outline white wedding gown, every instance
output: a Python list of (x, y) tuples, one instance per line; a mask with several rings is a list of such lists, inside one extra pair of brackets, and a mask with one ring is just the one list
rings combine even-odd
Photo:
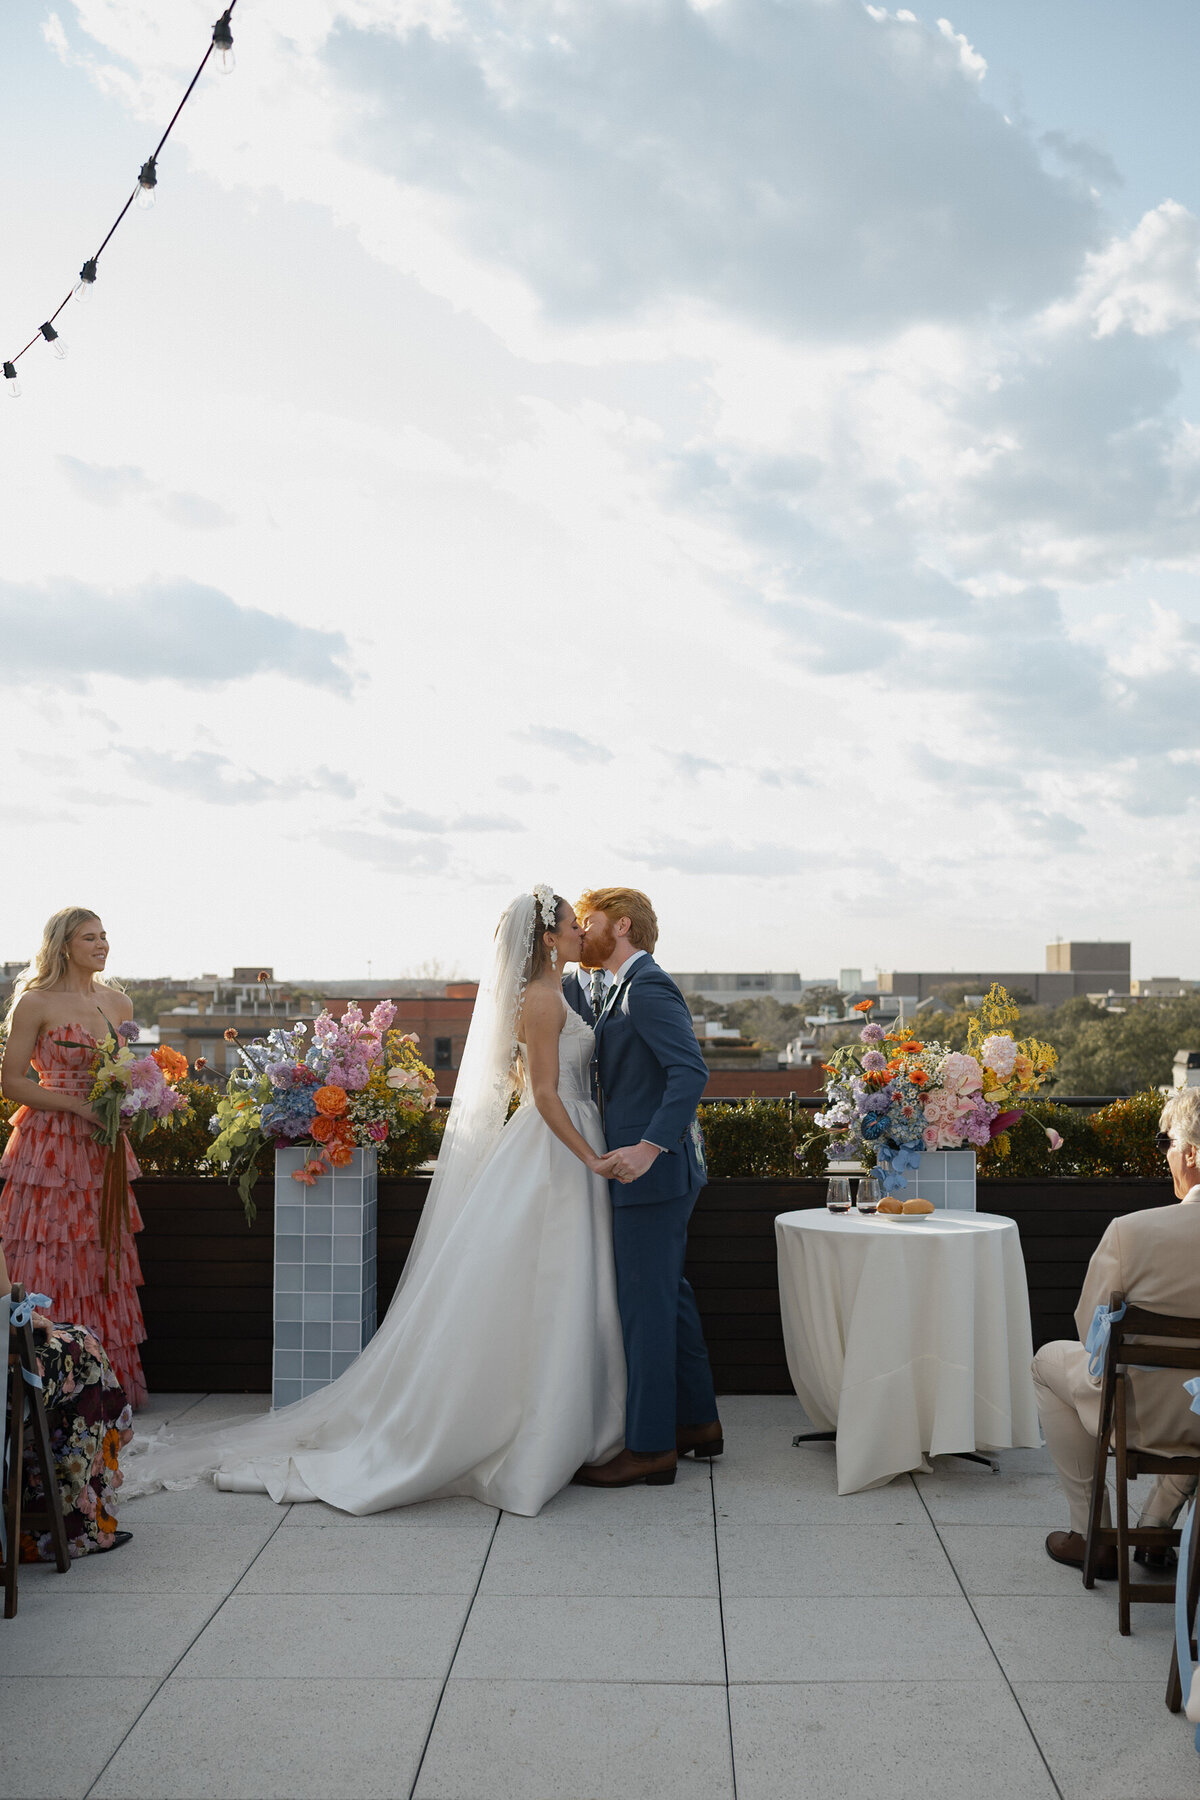
[[(227, 1435), (215, 1470), (219, 1488), (265, 1492), (278, 1502), (323, 1501), (356, 1515), (439, 1497), (464, 1494), (518, 1514), (535, 1515), (585, 1461), (606, 1460), (623, 1442), (625, 1364), (616, 1298), (609, 1191), (551, 1132), (531, 1102), (527, 1080), (521, 1105), (500, 1134), (443, 1243), (399, 1293), (371, 1344), (337, 1383), (258, 1425), (264, 1442), (256, 1454), (254, 1421)], [(595, 1035), (569, 1008), (559, 1040), (559, 1093), (575, 1127), (599, 1152), (604, 1140), (588, 1080)], [(295, 1441), (280, 1442), (291, 1412), (296, 1414)]]

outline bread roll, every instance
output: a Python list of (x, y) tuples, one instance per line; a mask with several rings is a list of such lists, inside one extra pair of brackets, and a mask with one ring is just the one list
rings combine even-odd
[(934, 1205), (926, 1199), (919, 1197), (907, 1199), (903, 1204), (902, 1209), (905, 1214), (928, 1214), (935, 1211)]
[(877, 1210), (878, 1214), (895, 1215), (902, 1213), (905, 1209), (904, 1205), (893, 1196), (887, 1196), (880, 1201)]

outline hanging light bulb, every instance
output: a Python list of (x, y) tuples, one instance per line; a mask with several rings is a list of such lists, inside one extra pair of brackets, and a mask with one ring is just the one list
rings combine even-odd
[(93, 288), (97, 277), (97, 266), (96, 259), (88, 259), (81, 268), (79, 281), (73, 291), (73, 297), (77, 303), (83, 304), (91, 300)]
[(235, 66), (235, 61), (229, 9), (227, 10), (216, 23), (213, 30), (213, 44), (217, 52), (217, 65), (220, 72), (224, 74), (231, 73)]
[(10, 397), (15, 398), (20, 396), (21, 390), (15, 365), (12, 361), (4, 360), (3, 365), (3, 374), (8, 386)]
[(46, 342), (50, 344), (56, 358), (60, 360), (64, 359), (68, 352), (68, 347), (51, 322), (46, 322), (40, 328), (41, 334)]
[(157, 182), (156, 159), (152, 156), (142, 166), (139, 172), (139, 186), (137, 196), (137, 204), (142, 210), (147, 210), (155, 204)]

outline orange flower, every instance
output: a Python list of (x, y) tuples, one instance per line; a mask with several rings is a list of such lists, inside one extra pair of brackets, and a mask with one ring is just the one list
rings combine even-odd
[(318, 1112), (330, 1117), (335, 1117), (345, 1112), (348, 1097), (345, 1089), (335, 1085), (326, 1085), (317, 1089), (313, 1096), (314, 1104)]
[(151, 1052), (151, 1057), (156, 1063), (168, 1082), (173, 1084), (188, 1073), (187, 1058), (171, 1046), (160, 1045)]
[(329, 1150), (329, 1161), (335, 1167), (344, 1167), (350, 1164), (353, 1159), (354, 1151), (352, 1144), (337, 1142)]
[(226, 1042), (235, 1042), (239, 1036), (236, 1028), (229, 1027), (225, 1030), (223, 1035)]
[(327, 1116), (318, 1115), (314, 1119), (310, 1128), (310, 1134), (316, 1143), (326, 1143), (333, 1137), (337, 1128), (335, 1121)]
[(97, 1505), (96, 1522), (98, 1532), (104, 1535), (113, 1533), (117, 1528), (117, 1520), (105, 1511), (102, 1505)]
[(917, 1068), (908, 1073), (908, 1079), (913, 1085), (919, 1088), (927, 1084), (930, 1078), (927, 1072), (923, 1069)]
[(115, 1429), (110, 1429), (104, 1436), (102, 1451), (104, 1465), (111, 1470), (116, 1470), (119, 1466), (119, 1435)]
[(200, 1056), (195, 1059), (194, 1068), (197, 1071), (202, 1071), (208, 1067), (208, 1062), (207, 1058)]
[(867, 999), (854, 1005), (851, 1009), (857, 1012), (868, 1012), (873, 1007), (874, 1003), (873, 999)]
[(911, 1039), (901, 1044), (900, 1048), (900, 1052), (906, 1054), (913, 1054), (921, 1052), (925, 1047), (922, 1041)]

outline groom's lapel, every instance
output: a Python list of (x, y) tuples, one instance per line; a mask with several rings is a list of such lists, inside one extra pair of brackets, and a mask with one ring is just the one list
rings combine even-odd
[(620, 1003), (620, 999), (631, 983), (637, 981), (644, 970), (653, 965), (651, 954), (647, 953), (638, 958), (627, 975), (614, 983), (610, 987), (595, 1027), (597, 1040), (612, 1013)]

